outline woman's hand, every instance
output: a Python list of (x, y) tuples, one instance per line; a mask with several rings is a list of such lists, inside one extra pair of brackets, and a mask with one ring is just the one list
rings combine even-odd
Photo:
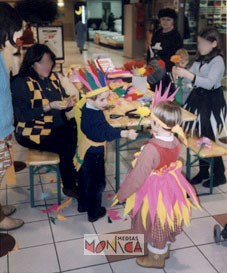
[(67, 102), (63, 101), (53, 101), (49, 103), (50, 107), (50, 109), (63, 110), (65, 110), (67, 107)]
[(187, 70), (183, 68), (174, 66), (172, 70), (174, 77), (181, 77), (191, 80), (192, 82), (195, 76), (194, 74)]
[(76, 96), (72, 96), (64, 98), (64, 102), (65, 100), (66, 102), (67, 107), (65, 108), (73, 107), (74, 107), (74, 106), (76, 102), (77, 101)]

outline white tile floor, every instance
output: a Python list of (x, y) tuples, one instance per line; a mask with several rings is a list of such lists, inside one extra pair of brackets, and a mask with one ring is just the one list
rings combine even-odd
[[(94, 223), (87, 222), (87, 215), (78, 213), (77, 208), (77, 201), (62, 211), (63, 215), (67, 217), (67, 221), (61, 221), (57, 220), (55, 225), (50, 220), (50, 215), (41, 212), (44, 207), (31, 208), (29, 200), (28, 169), (26, 168), (17, 174), (17, 184), (13, 186), (2, 183), (0, 191), (0, 199), (2, 204), (13, 204), (18, 208), (14, 216), (25, 220), (25, 224), (22, 228), (10, 232), (17, 240), (19, 250), (11, 253), (7, 256), (0, 258), (0, 273), (58, 273), (62, 272), (79, 273), (126, 273), (130, 272), (143, 273), (147, 272), (154, 273), (227, 273), (226, 259), (227, 255), (227, 241), (222, 241), (219, 245), (215, 244), (213, 237), (213, 226), (217, 223), (212, 216), (214, 215), (227, 213), (227, 184), (214, 189), (213, 196), (204, 196), (200, 198), (203, 209), (199, 211), (193, 211), (192, 220), (190, 227), (184, 228), (184, 232), (177, 237), (177, 241), (172, 245), (170, 259), (166, 260), (166, 267), (162, 270), (142, 268), (136, 265), (134, 258), (115, 262), (108, 262), (105, 256), (84, 256), (83, 251), (83, 235), (91, 233), (106, 233), (129, 229), (131, 221), (116, 221), (110, 224), (105, 217)], [(75, 63), (82, 63), (94, 53), (108, 52), (116, 66), (121, 66), (125, 60), (122, 56), (122, 51), (102, 48), (91, 43), (87, 44), (88, 51), (80, 55), (74, 42), (65, 42), (65, 56), (64, 71), (66, 72), (69, 65)], [(51, 174), (44, 174), (36, 177), (37, 185), (35, 189), (37, 204), (43, 204), (42, 193), (46, 193), (48, 196), (45, 201), (54, 201), (56, 194), (54, 193), (55, 183), (48, 183), (52, 178)], [(103, 204), (110, 209), (111, 203), (109, 195), (114, 193), (114, 170), (115, 164), (114, 147), (111, 143), (108, 148), (107, 173), (107, 186), (103, 198)], [(121, 181), (129, 168), (133, 153), (132, 151), (123, 151), (121, 155)], [(4, 53), (8, 66), (13, 65), (14, 73), (17, 71), (21, 57), (12, 57), (13, 49), (8, 46)], [(26, 150), (15, 143), (15, 159), (26, 161)], [(119, 212), (123, 215), (123, 206), (118, 206)], [(183, 149), (181, 157), (185, 159), (185, 153)], [(198, 192), (206, 189), (198, 186)], [(225, 164), (227, 167), (227, 161), (225, 157)], [(194, 175), (197, 170), (193, 170)]]

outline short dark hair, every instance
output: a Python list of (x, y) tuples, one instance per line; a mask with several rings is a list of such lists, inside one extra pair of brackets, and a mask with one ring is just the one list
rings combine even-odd
[(13, 39), (14, 33), (22, 28), (22, 20), (20, 16), (16, 10), (7, 3), (3, 2), (0, 2), (0, 49), (2, 49), (4, 47), (7, 40), (14, 46), (16, 45)]
[(158, 15), (158, 17), (159, 19), (163, 17), (167, 17), (172, 18), (175, 22), (177, 19), (177, 13), (175, 12), (176, 11), (170, 8), (162, 8), (164, 9), (160, 9)]
[(217, 42), (217, 46), (213, 48), (213, 50), (208, 54), (204, 56), (200, 55), (200, 54), (198, 51), (196, 61), (202, 61), (208, 63), (215, 57), (219, 55), (223, 57), (223, 55), (221, 45), (221, 38), (219, 33), (215, 27), (207, 27), (199, 32), (198, 37), (200, 37), (212, 43), (212, 42), (216, 41)]
[(56, 57), (55, 55), (47, 45), (41, 44), (34, 44), (32, 47), (28, 48), (27, 52), (26, 52), (22, 63), (19, 71), (19, 75), (23, 77), (27, 77), (30, 76), (36, 79), (38, 76), (36, 72), (33, 68), (34, 63), (38, 62), (42, 59), (44, 54), (46, 53), (50, 55), (51, 61), (52, 59), (53, 63), (52, 69), (55, 65), (56, 61)]

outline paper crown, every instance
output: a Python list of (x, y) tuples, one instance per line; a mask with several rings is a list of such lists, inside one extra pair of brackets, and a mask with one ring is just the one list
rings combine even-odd
[(155, 93), (152, 105), (151, 106), (151, 116), (150, 114), (151, 119), (158, 123), (161, 127), (167, 130), (171, 130), (173, 133), (177, 133), (182, 142), (187, 146), (187, 140), (185, 135), (182, 129), (179, 124), (177, 124), (171, 128), (171, 127), (168, 126), (153, 113), (152, 108), (156, 105), (161, 102), (168, 101), (173, 101), (175, 96), (178, 91), (178, 87), (169, 97), (170, 88), (171, 86), (171, 82), (168, 86), (163, 95), (162, 94), (162, 80), (157, 88), (157, 84), (155, 88)]
[(87, 67), (82, 69), (82, 68), (79, 69), (75, 72), (76, 76), (81, 82), (85, 88), (85, 93), (86, 91), (85, 97), (89, 98), (109, 90), (109, 88), (106, 81), (106, 76), (97, 59), (98, 68), (90, 61), (88, 61)]
[(159, 103), (159, 102), (166, 101), (173, 101), (177, 92), (178, 92), (178, 87), (169, 97), (169, 94), (171, 86), (171, 81), (168, 86), (164, 92), (162, 96), (162, 82), (161, 80), (159, 86), (156, 85), (155, 88), (155, 92), (153, 102), (151, 107), (153, 107)]

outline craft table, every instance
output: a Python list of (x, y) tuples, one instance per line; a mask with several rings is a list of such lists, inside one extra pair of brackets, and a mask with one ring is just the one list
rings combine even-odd
[[(117, 105), (115, 105), (115, 107), (105, 111), (105, 116), (107, 120), (111, 125), (112, 126), (116, 128), (124, 128), (137, 127), (138, 123), (139, 123), (139, 119), (129, 118), (126, 116), (115, 119), (110, 119), (110, 115), (113, 114), (123, 115), (128, 111), (133, 109), (137, 109), (141, 104), (140, 102), (136, 101), (134, 101), (130, 102), (122, 98), (119, 98)], [(131, 150), (129, 149), (123, 149), (124, 147), (129, 145), (142, 138), (149, 138), (151, 134), (143, 134), (135, 140), (128, 141), (124, 142), (126, 143), (120, 144), (120, 138), (115, 141), (116, 164), (115, 170), (116, 192), (118, 191), (120, 184), (120, 151), (127, 150)], [(193, 114), (182, 108), (181, 107), (182, 113), (182, 121), (192, 121), (196, 119), (197, 117)], [(141, 121), (141, 126), (150, 126), (150, 119), (148, 118), (143, 118), (142, 123)], [(145, 95), (145, 96), (149, 96), (154, 97), (154, 92), (150, 91), (148, 91)]]

